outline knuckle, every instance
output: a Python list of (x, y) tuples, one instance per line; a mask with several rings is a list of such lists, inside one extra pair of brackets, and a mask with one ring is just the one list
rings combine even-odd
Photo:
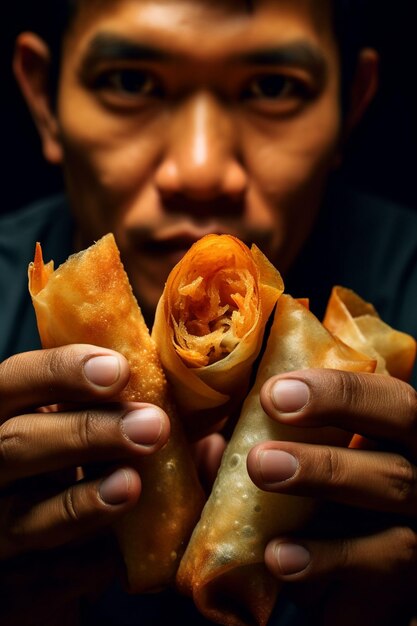
[(68, 356), (67, 358), (64, 356), (68, 354), (68, 350), (56, 349), (52, 349), (43, 351), (41, 359), (43, 359), (42, 365), (44, 369), (45, 374), (48, 379), (52, 379), (59, 378), (62, 374), (63, 370), (68, 371), (67, 364), (68, 366)]
[(71, 384), (71, 389), (81, 386), (81, 374), (80, 362), (81, 358), (74, 346), (67, 346), (60, 348), (34, 351), (17, 354), (10, 357), (0, 364), (0, 400), (1, 414), (0, 419), (4, 420), (17, 414), (21, 406), (26, 406), (26, 398), (29, 406), (35, 405), (50, 404), (57, 402), (57, 397), (64, 392), (68, 395), (68, 388)]
[(342, 475), (341, 466), (337, 451), (329, 446), (323, 446), (321, 452), (321, 457), (319, 465), (320, 468), (321, 478), (326, 484), (334, 486), (340, 483), (342, 479)]
[(97, 442), (97, 435), (100, 429), (102, 419), (95, 410), (84, 410), (74, 416), (73, 424), (74, 426), (74, 440), (84, 449), (88, 449), (94, 447)]
[(65, 522), (79, 522), (81, 518), (79, 507), (77, 504), (76, 491), (75, 487), (71, 485), (62, 495), (62, 510)]
[(413, 433), (417, 433), (417, 392), (414, 388), (407, 384), (399, 383), (400, 387), (400, 396), (408, 418), (408, 424), (409, 428)]
[(335, 370), (335, 379), (339, 397), (341, 404), (344, 408), (351, 406), (357, 399), (358, 395), (362, 393), (363, 381), (355, 372), (347, 372), (339, 370)]
[(22, 445), (23, 435), (16, 427), (16, 420), (10, 419), (0, 426), (0, 468), (5, 472), (13, 463), (13, 459), (15, 459)]
[(21, 353), (9, 357), (0, 364), (0, 404), (2, 411), (2, 418), (9, 416), (8, 408), (11, 403), (11, 399), (15, 392), (14, 387), (15, 381), (22, 379), (31, 379), (31, 368), (33, 368), (31, 353)]
[(65, 527), (77, 526), (78, 531), (86, 530), (96, 523), (103, 515), (105, 508), (99, 498), (97, 484), (94, 482), (90, 483), (76, 483), (68, 487), (60, 496), (61, 524)]
[(320, 414), (320, 424), (323, 425), (327, 422), (334, 425), (335, 419), (355, 411), (358, 400), (361, 401), (365, 394), (364, 386), (367, 381), (355, 372), (351, 372), (334, 369), (324, 369), (318, 370), (314, 373), (318, 384), (317, 389), (318, 393), (317, 397), (313, 396), (313, 401), (307, 409)]
[(84, 380), (81, 374), (83, 360), (86, 355), (86, 350), (78, 350), (76, 345), (69, 345), (61, 347), (43, 350), (39, 351), (39, 362), (38, 366), (41, 371), (41, 375), (44, 381), (49, 384), (51, 380), (55, 381), (62, 386), (66, 387), (70, 378), (72, 385), (79, 387), (84, 387)]
[(393, 466), (391, 470), (391, 483), (393, 494), (395, 499), (402, 509), (409, 508), (412, 504), (415, 509), (416, 507), (417, 483), (417, 468), (403, 456), (395, 456), (393, 460)]
[(88, 451), (95, 455), (108, 454), (110, 450), (114, 451), (123, 452), (126, 448), (126, 441), (119, 426), (120, 412), (102, 408), (87, 408), (72, 415), (72, 422), (70, 427), (73, 444), (77, 449)]
[(417, 534), (414, 529), (408, 526), (402, 526), (394, 529), (395, 535), (396, 553), (399, 566), (401, 569), (405, 566), (410, 565), (415, 565), (417, 562)]
[(4, 389), (4, 385), (8, 379), (13, 378), (12, 372), (16, 370), (18, 366), (19, 355), (15, 355), (6, 359), (0, 363), (0, 400), (4, 394), (5, 390)]
[(346, 537), (341, 539), (337, 542), (338, 549), (337, 552), (337, 569), (341, 572), (347, 573), (346, 572), (353, 568), (352, 555), (352, 540)]

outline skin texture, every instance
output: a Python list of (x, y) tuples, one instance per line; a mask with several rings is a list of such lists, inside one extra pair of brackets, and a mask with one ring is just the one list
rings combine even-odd
[[(261, 392), (262, 406), (271, 418), (295, 426), (317, 427), (330, 425), (362, 434), (372, 442), (371, 450), (356, 450), (283, 442), (268, 442), (253, 449), (248, 458), (248, 471), (255, 483), (261, 488), (280, 493), (317, 496), (333, 504), (325, 505), (314, 529), (297, 537), (281, 537), (269, 543), (265, 553), (266, 564), (279, 579), (290, 583), (290, 588), (296, 589), (296, 597), (314, 611), (319, 624), (407, 624), (414, 607), (414, 591), (417, 572), (415, 521), (416, 439), (414, 434), (417, 411), (416, 393), (411, 387), (395, 379), (376, 374), (364, 375), (314, 370), (283, 375), (270, 379)], [(279, 396), (283, 410), (278, 410), (273, 402), (273, 385), (279, 381), (281, 386)], [(265, 451), (289, 453), (296, 461), (290, 464), (286, 455), (264, 457)], [(287, 543), (291, 547), (283, 552), (284, 558), (278, 561), (276, 547)], [(294, 389), (294, 380), (303, 384)]]
[[(133, 294), (113, 237), (110, 233), (83, 252), (72, 256), (53, 273), (52, 264), (44, 265), (39, 246), (29, 270), (29, 289), (35, 310), (40, 337), (44, 348), (52, 348), (76, 342), (94, 343), (119, 352), (126, 358), (130, 371), (130, 380), (116, 401), (156, 404), (170, 416), (170, 437), (164, 447), (155, 454), (133, 466), (140, 475), (142, 483), (141, 495), (136, 507), (115, 525), (115, 531), (126, 566), (128, 588), (131, 593), (148, 593), (167, 586), (174, 580), (184, 545), (197, 521), (204, 502), (204, 496), (179, 419), (180, 413), (175, 409), (157, 351)], [(131, 412), (123, 421), (123, 430), (127, 436), (142, 436), (141, 430), (137, 431), (137, 415)], [(120, 470), (106, 485), (104, 497), (116, 498), (119, 476), (124, 477)], [(152, 426), (152, 418), (148, 425), (149, 443), (162, 434)], [(139, 415), (142, 421), (146, 414), (142, 410)]]
[[(112, 230), (142, 310), (151, 317), (170, 269), (192, 242), (209, 232), (230, 233), (258, 246), (283, 273), (288, 268), (309, 233), (319, 205), (327, 177), (338, 159), (342, 133), (338, 49), (333, 35), (327, 3), (262, 0), (251, 13), (240, 3), (219, 3), (127, 0), (115, 3), (95, 3), (82, 10), (66, 37), (55, 110), (35, 111), (43, 106), (36, 97), (31, 106), (42, 132), (44, 152), (49, 160), (63, 165), (70, 198), (80, 226), (76, 246), (85, 249), (93, 240)], [(297, 61), (251, 58), (247, 56), (284, 47), (297, 50)], [(34, 43), (21, 41), (24, 54), (17, 73), (28, 72), (35, 64), (28, 50)], [(103, 45), (103, 36), (122, 39), (132, 45), (127, 53), (115, 45)]]
[[(123, 389), (129, 379), (129, 370), (126, 360), (116, 353), (86, 345), (79, 345), (18, 355), (7, 360), (0, 367), (2, 406), (1, 433), (2, 472), (1, 531), (0, 557), (3, 562), (1, 578), (9, 602), (1, 607), (4, 623), (33, 623), (53, 621), (56, 610), (85, 590), (97, 591), (97, 587), (111, 579), (120, 568), (111, 556), (103, 556), (106, 566), (100, 562), (93, 566), (96, 557), (89, 541), (77, 556), (61, 548), (70, 542), (76, 543), (110, 524), (135, 505), (141, 491), (140, 476), (129, 465), (129, 461), (160, 449), (169, 436), (169, 420), (163, 411), (155, 412), (155, 421), (159, 427), (159, 433), (150, 427), (147, 411), (139, 418), (134, 442), (123, 429), (123, 417), (136, 409), (148, 409), (150, 405), (135, 403), (103, 406)], [(68, 583), (58, 585), (54, 601), (50, 602), (50, 588), (46, 585), (37, 590), (35, 605), (19, 600), (24, 579), (28, 588), (38, 579), (39, 571), (49, 569), (41, 564), (38, 551), (46, 551), (46, 559), (54, 573), (51, 577)], [(107, 470), (97, 471), (97, 480), (75, 482), (75, 468), (82, 464), (99, 465), (106, 461)], [(116, 367), (112, 377), (107, 364), (104, 378), (99, 358), (115, 356)], [(55, 404), (55, 412), (36, 412), (33, 407), (45, 407)], [(74, 560), (85, 564), (74, 581)], [(120, 468), (110, 484), (105, 487), (105, 479)], [(101, 573), (94, 583), (91, 573), (96, 570)], [(81, 412), (83, 404), (91, 407)], [(79, 398), (76, 406), (73, 402), (74, 397)]]
[(260, 401), (260, 391), (271, 375), (295, 369), (317, 367), (366, 372), (373, 372), (375, 362), (348, 348), (325, 330), (322, 325), (306, 307), (284, 293), (278, 301), (265, 350), (258, 368), (254, 384), (247, 396), (223, 459), (213, 489), (191, 538), (177, 574), (177, 582), (181, 590), (191, 594), (196, 604), (205, 616), (228, 626), (266, 625), (276, 600), (281, 591), (279, 584), (266, 569), (264, 563), (264, 552), (267, 545), (276, 535), (294, 533), (305, 527), (312, 517), (314, 504), (309, 500), (268, 493), (255, 487), (246, 469), (247, 454), (258, 443), (274, 439), (333, 445), (347, 445), (350, 438), (346, 432), (338, 430), (288, 428), (271, 420), (263, 411)]
[[(189, 245), (206, 232), (227, 232), (254, 243), (285, 273), (309, 235), (328, 174), (339, 160), (342, 138), (360, 118), (375, 88), (375, 54), (361, 53), (347, 118), (341, 120), (338, 50), (332, 33), (327, 3), (259, 0), (250, 13), (240, 2), (221, 3), (157, 0), (121, 0), (116, 3), (93, 3), (79, 14), (65, 40), (56, 108), (47, 89), (49, 51), (35, 34), (21, 34), (16, 47), (15, 72), (39, 130), (46, 159), (64, 167), (70, 199), (79, 224), (75, 246), (81, 248), (113, 229), (138, 299), (150, 318), (169, 270)], [(416, 401), (414, 391), (405, 383), (385, 378), (316, 370), (281, 375), (280, 380), (306, 380), (311, 398), (304, 409), (297, 409), (297, 394), (280, 394), (290, 413), (276, 412), (270, 400), (271, 382), (265, 384), (263, 406), (271, 418), (311, 426), (334, 425), (354, 430), (374, 440), (383, 450), (346, 450), (272, 441), (262, 447), (289, 451), (296, 457), (298, 470), (293, 478), (278, 482), (288, 464), (275, 458), (267, 471), (274, 490), (322, 497), (337, 501), (324, 518), (334, 520), (333, 533), (323, 525), (302, 537), (277, 537), (265, 552), (266, 563), (276, 577), (285, 580), (297, 601), (311, 604), (320, 624), (401, 624), (398, 606), (408, 611), (417, 577), (415, 519)], [(32, 550), (47, 550), (40, 559), (65, 581), (54, 596), (54, 606), (45, 601), (48, 585), (39, 590), (37, 607), (27, 609), (26, 624), (38, 611), (44, 625), (53, 622), (58, 609), (66, 606), (94, 576), (94, 551), (89, 538), (135, 504), (140, 492), (140, 477), (130, 468), (129, 460), (159, 448), (169, 434), (165, 416), (161, 436), (154, 445), (134, 444), (122, 434), (120, 425), (126, 406), (101, 406), (122, 390), (129, 375), (125, 361), (116, 355), (121, 372), (109, 386), (92, 384), (85, 379), (84, 364), (90, 357), (110, 354), (98, 347), (72, 346), (61, 349), (15, 356), (0, 366), (2, 490), (0, 529), (2, 566), (1, 583), (10, 597), (9, 616), (26, 610), (17, 581), (25, 577), (25, 588), (30, 589), (41, 561)], [(140, 59), (117, 55), (111, 59), (87, 53), (95, 37), (105, 31), (134, 43), (150, 45), (169, 56)], [(247, 60), (248, 53), (301, 41), (319, 51), (322, 62), (306, 65)], [(197, 457), (209, 484), (223, 445), (219, 437), (202, 441)], [(98, 496), (104, 473), (99, 465), (125, 468), (109, 493), (114, 504), (107, 504)], [(63, 546), (84, 541), (78, 589), (74, 584), (74, 565)], [(82, 462), (97, 465), (98, 481), (75, 483), (73, 469)], [(271, 490), (262, 478), (258, 447), (249, 457), (248, 470), (254, 482)], [(286, 550), (288, 576), (273, 547), (282, 542), (304, 546), (304, 550)], [(70, 402), (68, 411), (39, 416), (38, 407)], [(311, 558), (299, 567), (306, 549)], [(20, 591), (13, 607), (13, 588)], [(151, 259), (149, 248), (159, 251)]]

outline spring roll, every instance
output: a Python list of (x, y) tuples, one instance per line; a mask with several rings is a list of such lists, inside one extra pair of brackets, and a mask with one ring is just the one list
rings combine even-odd
[(264, 412), (259, 401), (260, 389), (267, 379), (276, 374), (306, 368), (331, 368), (352, 371), (374, 372), (375, 361), (355, 351), (330, 334), (303, 304), (284, 294), (279, 299), (266, 349), (260, 364), (254, 386), (243, 405), (241, 415), (225, 453), (211, 494), (181, 562), (176, 581), (181, 592), (192, 596), (197, 607), (208, 618), (225, 626), (264, 626), (267, 622), (277, 598), (279, 584), (263, 563), (266, 544), (274, 537), (297, 531), (307, 524), (314, 511), (314, 499), (265, 492), (257, 488), (251, 480), (246, 469), (246, 459), (251, 447), (261, 442), (271, 440), (289, 440), (332, 445), (348, 445), (350, 437), (346, 432), (332, 428), (297, 428), (273, 422)]
[(43, 347), (49, 348), (75, 343), (88, 343), (116, 350), (126, 357), (130, 365), (131, 375), (128, 385), (116, 400), (146, 402), (161, 406), (171, 418), (171, 436), (165, 447), (155, 454), (134, 463), (142, 479), (142, 492), (137, 506), (116, 525), (116, 532), (126, 564), (129, 590), (136, 593), (154, 591), (172, 583), (183, 551), (202, 508), (204, 496), (174, 407), (160, 361), (123, 267), (114, 238), (110, 233), (88, 249), (72, 256), (54, 272), (53, 262), (44, 265), (39, 243), (36, 249), (35, 260), (29, 267), (29, 288), (36, 314), (39, 331)]
[(334, 286), (327, 307), (323, 323), (326, 328), (345, 342), (357, 350), (377, 360), (376, 372), (387, 374), (405, 381), (410, 379), (416, 355), (416, 341), (408, 334), (395, 330), (383, 321), (372, 304), (365, 301), (353, 291), (341, 286)]
[(265, 325), (279, 296), (283, 291), (283, 283), (279, 273), (255, 245), (250, 249), (234, 236), (213, 234), (204, 237), (194, 244), (170, 274), (157, 308), (152, 335), (155, 340), (165, 370), (174, 390), (176, 402), (187, 431), (193, 439), (204, 434), (242, 402), (247, 392), (252, 366), (261, 349)]

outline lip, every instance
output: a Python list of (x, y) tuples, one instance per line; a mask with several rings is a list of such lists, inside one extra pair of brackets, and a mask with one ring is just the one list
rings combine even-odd
[(141, 241), (135, 241), (138, 246), (144, 252), (171, 258), (181, 258), (189, 249), (196, 242), (206, 235), (211, 234), (228, 234), (239, 238), (239, 234), (233, 231), (229, 228), (223, 228), (217, 223), (212, 222), (204, 226), (196, 226), (192, 224), (177, 224), (167, 225), (153, 231), (146, 237), (141, 237)]
[(198, 226), (192, 223), (174, 224), (168, 225), (155, 232), (154, 237), (155, 241), (159, 241), (164, 242), (173, 241), (185, 242), (189, 245), (200, 239), (204, 236), (210, 234), (215, 234), (219, 235), (224, 234), (234, 234), (228, 229), (223, 227), (215, 222), (210, 222), (203, 226)]

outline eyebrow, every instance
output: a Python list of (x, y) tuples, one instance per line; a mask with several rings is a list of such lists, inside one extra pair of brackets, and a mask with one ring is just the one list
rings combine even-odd
[(159, 61), (172, 59), (172, 55), (158, 48), (146, 44), (142, 44), (132, 41), (127, 38), (104, 32), (96, 35), (91, 41), (88, 46), (82, 61), (81, 73), (86, 73), (99, 62), (106, 61), (116, 60), (120, 59), (138, 61)]
[[(280, 45), (271, 45), (250, 51), (236, 54), (232, 57), (232, 61), (237, 64), (246, 63), (261, 66), (286, 66), (304, 69), (323, 79), (326, 75), (327, 65), (325, 58), (320, 50), (312, 44), (303, 40)], [(90, 42), (82, 62), (81, 72), (86, 73), (99, 62), (122, 59), (136, 61), (172, 61), (181, 57), (182, 55), (169, 52), (155, 46), (144, 44), (110, 33), (103, 32), (96, 35)]]
[(277, 46), (273, 46), (258, 50), (251, 51), (235, 57), (237, 61), (249, 63), (254, 65), (273, 66), (287, 66), (304, 69), (312, 72), (317, 75), (324, 77), (327, 70), (327, 65), (326, 60), (320, 49), (306, 41), (302, 40)]

